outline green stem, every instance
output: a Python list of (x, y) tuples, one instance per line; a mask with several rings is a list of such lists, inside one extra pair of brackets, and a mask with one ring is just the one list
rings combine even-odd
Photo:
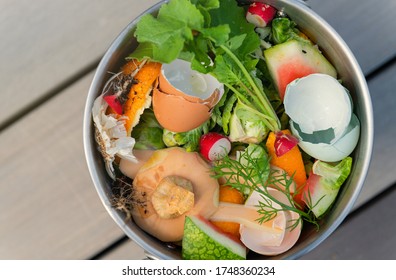
[(273, 126), (273, 122), (274, 120), (269, 116), (256, 110), (253, 108), (251, 107), (256, 107), (242, 94), (234, 87), (228, 84), (225, 84), (228, 88), (232, 90), (236, 95), (246, 106), (246, 108), (245, 109), (261, 117), (266, 127), (268, 127), (271, 131), (275, 131), (276, 128)]
[(229, 84), (223, 84), (235, 93), (239, 99), (241, 99), (244, 103), (252, 105), (251, 104), (251, 103), (244, 95), (239, 92), (236, 88)]
[(252, 91), (241, 81), (240, 80), (240, 85), (245, 91), (249, 93), (249, 97), (251, 97), (255, 103), (256, 104), (252, 104), (252, 108), (253, 107), (260, 109), (262, 112), (266, 113), (266, 109), (262, 103)]
[(225, 84), (228, 88), (232, 90), (236, 95), (246, 106), (246, 108), (245, 109), (261, 117), (265, 125), (266, 126), (271, 130), (273, 131), (276, 128), (274, 128), (272, 123), (273, 119), (269, 116), (262, 113), (258, 111), (251, 107), (254, 107), (248, 99), (236, 89), (232, 86), (228, 84)]
[(268, 114), (273, 120), (272, 122), (271, 129), (273, 131), (280, 130), (280, 122), (274, 110), (266, 96), (259, 88), (246, 69), (239, 59), (234, 55), (230, 49), (223, 45), (220, 45), (220, 49), (221, 48), (231, 57), (241, 70), (244, 75), (256, 94), (256, 98), (257, 97), (264, 108), (264, 113)]

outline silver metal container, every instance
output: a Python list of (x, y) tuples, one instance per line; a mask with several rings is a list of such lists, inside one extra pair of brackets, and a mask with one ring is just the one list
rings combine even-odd
[[(305, 225), (299, 240), (293, 248), (286, 252), (270, 259), (295, 259), (300, 257), (316, 247), (330, 235), (341, 223), (351, 210), (363, 185), (368, 169), (371, 157), (373, 141), (373, 116), (371, 100), (365, 78), (354, 56), (344, 41), (331, 26), (301, 1), (285, 0), (261, 0), (282, 11), (292, 18), (298, 25), (312, 40), (318, 44), (323, 52), (337, 69), (339, 77), (350, 91), (354, 102), (354, 110), (361, 122), (361, 133), (359, 142), (353, 154), (354, 162), (351, 174), (341, 190), (331, 212), (321, 221), (319, 230), (309, 225)], [(124, 214), (111, 207), (111, 180), (106, 173), (103, 162), (94, 139), (94, 128), (91, 115), (91, 111), (95, 98), (100, 94), (105, 83), (109, 78), (111, 73), (118, 72), (121, 65), (125, 62), (124, 58), (136, 47), (137, 43), (133, 35), (139, 17), (131, 22), (120, 34), (111, 45), (100, 62), (88, 93), (85, 109), (83, 131), (85, 154), (90, 174), (100, 199), (110, 215), (127, 236), (133, 240), (143, 248), (149, 257), (157, 259), (181, 259), (181, 253), (180, 249), (161, 242), (147, 234), (131, 221), (127, 221)], [(148, 9), (145, 13), (156, 13), (164, 1)], [(248, 259), (267, 259), (268, 257), (249, 253)]]

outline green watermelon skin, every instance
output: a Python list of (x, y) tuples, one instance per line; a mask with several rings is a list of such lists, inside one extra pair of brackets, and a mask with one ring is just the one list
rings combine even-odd
[(184, 235), (182, 242), (182, 258), (188, 260), (242, 260), (246, 259), (246, 247), (226, 234), (221, 232), (212, 224), (203, 218), (198, 216), (186, 216), (185, 222)]
[(288, 84), (298, 78), (301, 78), (311, 74), (318, 73), (327, 74), (337, 79), (337, 72), (333, 65), (330, 63), (318, 49), (318, 48), (307, 42), (292, 40), (290, 40), (272, 47), (264, 51), (264, 55), (267, 65), (275, 86), (277, 89), (281, 100), (283, 100), (286, 88)]

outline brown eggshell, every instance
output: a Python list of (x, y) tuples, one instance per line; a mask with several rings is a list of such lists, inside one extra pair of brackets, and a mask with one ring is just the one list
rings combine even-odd
[(219, 89), (215, 89), (213, 93), (207, 98), (206, 99), (202, 99), (198, 97), (189, 95), (181, 91), (173, 86), (164, 75), (163, 71), (161, 71), (159, 77), (159, 83), (158, 85), (161, 92), (171, 95), (180, 96), (187, 100), (188, 101), (194, 103), (201, 103), (206, 105), (210, 108), (214, 107), (216, 105), (220, 98), (220, 93)]
[(168, 94), (163, 92), (158, 89), (153, 89), (153, 99), (152, 101), (154, 114), (159, 123), (165, 128), (174, 132), (183, 132), (191, 130), (198, 127), (210, 118), (211, 114), (211, 108), (204, 104), (200, 103), (190, 102), (182, 96)]
[(201, 125), (210, 118), (211, 111), (220, 99), (224, 91), (224, 85), (219, 82), (215, 77), (209, 74), (202, 74), (192, 69), (190, 62), (178, 59), (169, 64), (163, 64), (158, 80), (158, 87), (153, 92), (153, 108), (156, 118), (163, 127), (174, 132), (183, 132), (191, 130)]

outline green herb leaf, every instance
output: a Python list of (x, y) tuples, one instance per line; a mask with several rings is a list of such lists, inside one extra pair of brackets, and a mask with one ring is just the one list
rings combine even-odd
[(219, 45), (223, 44), (227, 41), (229, 37), (228, 35), (230, 31), (230, 30), (228, 25), (220, 25), (218, 26), (206, 28), (201, 30), (202, 35), (213, 42), (217, 45)]
[(215, 9), (219, 8), (220, 5), (219, 0), (192, 0), (191, 3), (193, 3), (195, 5), (199, 5), (206, 9), (207, 10)]
[(215, 61), (215, 68), (213, 69), (213, 73), (216, 78), (220, 81), (226, 84), (237, 84), (241, 83), (241, 81), (239, 77), (240, 76), (238, 69), (234, 70), (233, 71), (234, 67), (232, 67), (233, 61), (229, 59), (228, 59), (226, 55), (221, 55), (223, 56), (217, 55)]
[(243, 43), (246, 37), (246, 34), (240, 34), (242, 35), (235, 36), (230, 39), (226, 44), (226, 45), (231, 51), (235, 51), (242, 46)]
[(132, 59), (133, 58), (140, 60), (147, 59), (153, 59), (154, 55), (154, 48), (155, 46), (153, 44), (145, 42), (139, 44), (133, 53), (133, 55), (129, 55), (128, 58)]
[(168, 22), (171, 21), (176, 21), (184, 23), (187, 28), (194, 30), (199, 30), (203, 28), (204, 23), (204, 19), (201, 13), (194, 4), (187, 0), (179, 0), (177, 1), (170, 1), (169, 3), (162, 6), (158, 14), (158, 20), (160, 21), (164, 20)]
[(217, 9), (210, 10), (210, 14), (212, 19), (211, 25), (216, 26), (224, 24), (228, 24), (231, 30), (230, 37), (233, 37), (242, 34), (246, 34), (254, 31), (254, 26), (246, 21), (245, 10), (237, 5), (237, 1), (233, 0), (220, 0), (220, 7)]
[[(210, 12), (212, 20), (212, 26), (216, 26), (226, 24), (230, 27), (230, 32), (229, 37), (232, 38), (240, 36), (244, 36), (243, 42), (236, 48), (231, 50), (236, 51), (235, 55), (241, 60), (244, 61), (247, 56), (259, 48), (260, 44), (260, 38), (254, 30), (255, 26), (252, 24), (246, 21), (245, 10), (237, 5), (237, 1), (233, 0), (220, 0), (220, 8), (212, 10)], [(240, 40), (241, 38), (237, 39)]]
[(166, 44), (169, 39), (175, 37), (183, 41), (183, 39), (188, 38), (192, 38), (191, 31), (187, 29), (187, 24), (177, 19), (173, 19), (169, 17), (161, 18), (154, 18), (151, 14), (147, 14), (141, 18), (138, 25), (135, 34), (139, 43), (145, 42), (149, 42), (158, 45), (162, 44)]
[(135, 34), (139, 43), (139, 46), (136, 50), (130, 57), (141, 59), (143, 57), (150, 56), (154, 60), (168, 63), (176, 59), (181, 51), (184, 47), (184, 42), (186, 37), (192, 37), (192, 33), (186, 27), (186, 25), (179, 21), (171, 21), (167, 19), (163, 20), (153, 18), (152, 16), (148, 14), (141, 19), (137, 27)]
[(141, 58), (142, 54), (146, 56), (150, 53), (148, 50), (152, 49), (151, 54), (153, 60), (165, 63), (169, 63), (176, 59), (184, 48), (185, 42), (193, 40), (193, 32), (204, 29), (204, 18), (199, 9), (188, 0), (179, 0), (175, 1), (171, 1), (161, 7), (156, 18), (149, 14), (143, 16), (137, 25), (135, 35), (139, 43), (145, 43), (145, 52), (138, 48), (138, 53), (134, 52), (130, 57)]
[[(270, 171), (270, 164), (268, 155), (263, 154), (264, 148), (258, 145), (250, 145), (234, 159), (229, 156), (227, 156), (220, 160), (215, 162), (212, 168), (213, 172), (213, 177), (218, 179), (221, 178), (225, 180), (225, 184), (237, 189), (243, 193), (248, 194), (254, 191), (259, 192), (263, 198), (258, 207), (258, 213), (261, 215), (260, 222), (264, 222), (270, 220), (276, 216), (277, 212), (286, 210), (295, 212), (299, 214), (300, 218), (292, 222), (291, 228), (295, 228), (300, 223), (304, 220), (319, 227), (319, 225), (311, 211), (305, 212), (294, 205), (293, 196), (290, 191), (290, 187), (293, 182), (293, 178), (288, 177), (286, 173), (280, 175)], [(276, 185), (277, 182), (282, 182), (286, 190), (282, 190), (285, 194), (291, 206), (280, 201), (273, 197), (268, 191), (269, 185)], [(278, 209), (272, 206), (272, 201), (280, 205), (282, 209)]]

